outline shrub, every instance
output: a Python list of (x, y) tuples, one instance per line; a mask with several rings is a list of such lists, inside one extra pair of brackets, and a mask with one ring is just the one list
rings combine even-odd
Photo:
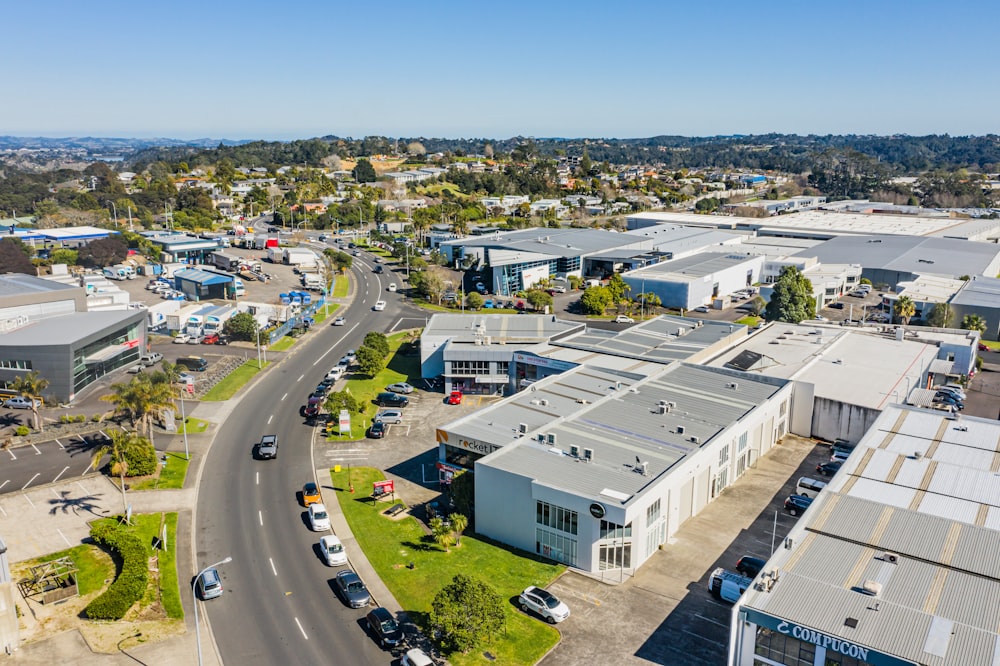
[(103, 419), (103, 415), (101, 414), (95, 414), (91, 417), (91, 421), (95, 423), (101, 422)]
[(22, 425), (15, 428), (15, 434), (19, 436), (26, 436), (30, 433), (30, 429), (26, 426)]
[(60, 418), (60, 423), (67, 424), (72, 422), (71, 416), (67, 415), (61, 415)]
[(158, 463), (153, 445), (146, 440), (145, 445), (130, 447), (123, 453), (127, 464), (127, 469), (126, 476), (130, 477), (150, 475), (156, 472)]
[(92, 528), (91, 535), (96, 543), (111, 550), (120, 566), (119, 574), (105, 592), (90, 602), (84, 610), (88, 618), (98, 620), (120, 620), (128, 611), (144, 594), (148, 578), (148, 570), (146, 560), (146, 551), (142, 543), (136, 536), (120, 526), (112, 523), (99, 523)]
[(87, 420), (87, 416), (84, 414), (79, 414), (74, 417), (74, 421), (77, 423), (85, 423)]

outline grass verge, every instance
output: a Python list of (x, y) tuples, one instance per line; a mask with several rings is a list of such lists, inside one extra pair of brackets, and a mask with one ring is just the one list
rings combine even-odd
[(167, 452), (165, 455), (167, 459), (167, 465), (161, 465), (158, 476), (152, 476), (142, 479), (129, 481), (128, 485), (133, 490), (170, 489), (182, 489), (189, 465), (189, 461), (185, 459), (184, 454), (177, 452)]
[(208, 422), (203, 420), (192, 417), (187, 417), (185, 422), (179, 425), (177, 432), (177, 434), (184, 434), (186, 430), (188, 434), (196, 434), (205, 432), (209, 426)]
[(256, 360), (248, 360), (227, 376), (202, 397), (202, 401), (217, 401), (228, 400), (234, 395), (254, 377), (259, 371)]
[(336, 275), (331, 296), (334, 298), (343, 298), (348, 296), (349, 288), (349, 276), (345, 275)]
[(734, 322), (736, 324), (747, 325), (745, 326), (751, 327), (755, 326), (761, 321), (760, 317), (750, 315), (739, 319)]
[(80, 545), (65, 550), (45, 555), (27, 564), (32, 565), (52, 561), (64, 557), (70, 558), (78, 569), (77, 574), (78, 592), (83, 596), (101, 590), (105, 585), (105, 581), (114, 578), (116, 569), (113, 561), (109, 555), (93, 545)]
[[(559, 633), (541, 620), (523, 614), (514, 605), (517, 595), (528, 585), (545, 586), (563, 571), (564, 567), (527, 554), (513, 551), (472, 535), (463, 535), (460, 546), (453, 546), (448, 553), (432, 541), (414, 517), (392, 520), (381, 513), (391, 505), (386, 502), (372, 503), (363, 499), (370, 494), (372, 482), (383, 479), (382, 473), (372, 468), (355, 468), (330, 474), (340, 505), (353, 533), (379, 576), (414, 621), (427, 632), (431, 605), (435, 594), (458, 573), (483, 577), (488, 571), (488, 581), (505, 600), (506, 630), (480, 649), (469, 653), (448, 655), (449, 662), (457, 666), (497, 663), (508, 664), (534, 664), (559, 640)], [(495, 656), (491, 661), (483, 655), (483, 649)], [(350, 494), (348, 489), (352, 482), (357, 492)]]
[(286, 351), (293, 346), (297, 339), (286, 335), (268, 347), (269, 351), (281, 352)]
[(328, 316), (333, 316), (340, 306), (339, 304), (331, 303), (326, 306), (319, 308), (312, 316), (316, 324), (320, 324), (326, 320)]

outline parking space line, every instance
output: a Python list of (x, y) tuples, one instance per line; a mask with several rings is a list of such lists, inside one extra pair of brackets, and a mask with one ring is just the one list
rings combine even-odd
[(296, 617), (295, 616), (294, 620), (302, 634), (305, 639), (308, 640), (308, 637), (301, 624), (298, 618)]
[(22, 496), (26, 499), (33, 509), (36, 508), (34, 503), (31, 501), (30, 497), (26, 494), (25, 494)]
[(26, 489), (40, 474), (41, 473), (37, 473), (22, 487), (22, 491)]
[(287, 397), (288, 393), (286, 393), (281, 397), (281, 401), (284, 401)]
[(72, 547), (73, 543), (69, 540), (66, 537), (61, 531), (58, 527), (56, 531), (57, 531), (67, 545), (68, 546)]
[(2, 490), (2, 488), (10, 482), (9, 478), (8, 480), (6, 480), (1, 484), (0, 485), (0, 490)]
[(77, 484), (81, 489), (84, 493), (88, 493), (87, 489), (78, 481)]
[(256, 472), (255, 475), (255, 485), (259, 485), (259, 472)]
[(61, 449), (65, 449), (65, 448), (58, 439), (56, 439), (54, 440)]
[(57, 481), (61, 477), (63, 473), (69, 469), (69, 465), (63, 468), (63, 470), (53, 479), (53, 483)]
[(41, 455), (42, 452), (32, 443), (31, 445), (34, 450), (35, 450), (36, 454), (37, 455)]
[(277, 576), (277, 572), (272, 558), (269, 558), (269, 562), (272, 569), (274, 575)]
[(9, 453), (13, 461), (17, 459), (13, 452), (13, 450), (9, 449), (8, 448), (8, 453)]
[(270, 415), (267, 421), (267, 424), (270, 425), (273, 419), (273, 415), (274, 414)]

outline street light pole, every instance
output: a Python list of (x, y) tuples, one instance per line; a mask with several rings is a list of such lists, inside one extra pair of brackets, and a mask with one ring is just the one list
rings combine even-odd
[(113, 213), (114, 221), (116, 229), (118, 228), (118, 224), (116, 207), (114, 202), (112, 201), (107, 202), (110, 204), (113, 210)]
[(192, 593), (195, 613), (196, 635), (197, 653), (199, 666), (203, 666), (200, 636), (200, 625), (198, 617), (198, 601), (196, 591), (197, 582), (206, 571), (220, 565), (233, 561), (231, 556), (206, 567), (199, 572), (192, 584)]
[(184, 429), (183, 438), (184, 436), (185, 456), (186, 460), (190, 461), (188, 442), (187, 427), (183, 392), (187, 390), (186, 386), (181, 392), (180, 398), (182, 415), (182, 426)]
[(258, 369), (262, 369), (261, 357), (260, 334), (260, 327), (259, 322), (257, 323), (256, 332), (257, 353), (258, 357)]

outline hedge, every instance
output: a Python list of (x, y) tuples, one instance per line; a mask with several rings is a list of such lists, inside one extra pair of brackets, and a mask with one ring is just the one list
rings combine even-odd
[(145, 548), (140, 539), (117, 524), (103, 523), (94, 526), (91, 531), (91, 536), (95, 542), (115, 552), (121, 562), (121, 569), (118, 575), (105, 592), (90, 602), (85, 609), (87, 617), (97, 620), (120, 620), (137, 601), (142, 598), (146, 588), (148, 579), (147, 557)]

